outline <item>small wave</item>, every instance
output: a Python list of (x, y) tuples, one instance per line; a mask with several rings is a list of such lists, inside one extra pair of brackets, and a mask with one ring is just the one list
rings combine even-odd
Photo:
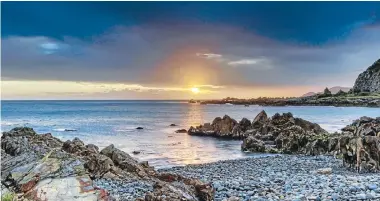
[(3, 126), (8, 126), (21, 125), (25, 125), (29, 123), (26, 123), (15, 122), (7, 121), (2, 121), (1, 124)]
[(63, 128), (57, 128), (52, 130), (62, 132), (64, 132), (77, 131), (77, 129)]

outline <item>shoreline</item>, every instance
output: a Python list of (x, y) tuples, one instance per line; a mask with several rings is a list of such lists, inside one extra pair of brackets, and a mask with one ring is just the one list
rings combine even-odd
[[(375, 200), (380, 199), (380, 174), (376, 173), (360, 173), (353, 172), (347, 168), (343, 167), (342, 161), (331, 156), (318, 155), (320, 156), (292, 155), (281, 154), (283, 155), (255, 158), (250, 158), (230, 160), (226, 160), (203, 164), (189, 165), (157, 170), (160, 172), (167, 172), (179, 174), (189, 177), (197, 177), (204, 181), (211, 182), (216, 191), (215, 197), (215, 201), (232, 200), (303, 200), (307, 199), (312, 200), (362, 200), (371, 199)], [(322, 171), (327, 169), (327, 173), (318, 173), (318, 171)], [(377, 189), (373, 189), (376, 184)]]

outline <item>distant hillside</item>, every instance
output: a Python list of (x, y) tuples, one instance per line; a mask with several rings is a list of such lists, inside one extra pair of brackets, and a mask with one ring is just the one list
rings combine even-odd
[(308, 93), (302, 95), (301, 97), (306, 97), (313, 96), (319, 93), (312, 92), (308, 92)]
[(380, 59), (373, 64), (365, 71), (360, 74), (356, 80), (353, 88), (354, 92), (380, 92)]
[(336, 86), (329, 89), (330, 90), (332, 94), (336, 94), (336, 93), (340, 91), (338, 90), (341, 90), (345, 92), (347, 92), (352, 88), (348, 87), (344, 87)]
[[(328, 89), (330, 90), (332, 94), (336, 94), (339, 90), (341, 90), (345, 92), (347, 92), (352, 88), (346, 87), (335, 86)], [(321, 92), (309, 92), (301, 96), (302, 97), (314, 96), (315, 95), (323, 93)]]

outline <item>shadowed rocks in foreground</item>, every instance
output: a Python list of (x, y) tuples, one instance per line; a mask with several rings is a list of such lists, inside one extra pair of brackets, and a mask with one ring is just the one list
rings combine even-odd
[[(8, 132), (3, 132), (1, 142), (1, 176), (2, 187), (12, 192), (19, 193), (19, 199), (30, 200), (142, 200), (150, 201), (161, 200), (211, 200), (214, 192), (213, 188), (208, 184), (204, 183), (199, 180), (186, 178), (178, 175), (162, 174), (156, 172), (153, 167), (150, 167), (147, 162), (139, 162), (126, 153), (111, 145), (100, 151), (96, 145), (91, 144), (85, 145), (80, 139), (76, 138), (63, 142), (49, 134), (36, 134), (33, 129), (25, 127), (17, 127)], [(107, 179), (110, 181), (123, 181), (126, 185), (130, 182), (140, 182), (151, 187), (149, 191), (142, 191), (128, 197), (112, 197), (104, 187), (108, 186), (99, 183), (95, 184), (94, 180), (102, 180)]]

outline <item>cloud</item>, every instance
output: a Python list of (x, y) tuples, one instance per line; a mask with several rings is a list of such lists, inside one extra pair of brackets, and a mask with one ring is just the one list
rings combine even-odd
[(208, 53), (196, 53), (196, 56), (202, 57), (208, 59), (222, 58), (222, 55), (218, 54)]
[(235, 67), (242, 66), (246, 66), (252, 69), (261, 70), (268, 70), (273, 68), (271, 61), (263, 57), (259, 58), (251, 59), (243, 59), (231, 61), (228, 62), (228, 65)]
[[(311, 85), (336, 86), (334, 85), (351, 86), (359, 72), (374, 62), (379, 57), (380, 47), (379, 27), (359, 28), (346, 39), (334, 41), (318, 46), (276, 41), (236, 27), (193, 24), (179, 24), (174, 27), (162, 24), (158, 25), (149, 24), (140, 26), (122, 27), (116, 27), (101, 35), (93, 36), (91, 40), (85, 40), (69, 37), (59, 40), (43, 36), (28, 37), (22, 36), (15, 36), (2, 38), (2, 76), (12, 80), (49, 80), (100, 83), (119, 83), (123, 84), (136, 83), (142, 86), (155, 86), (159, 88), (179, 88), (196, 85), (231, 86), (276, 86), (283, 85), (290, 86)], [(246, 66), (243, 68), (230, 68), (233, 66)], [(135, 90), (145, 90), (140, 87)]]
[(256, 64), (260, 61), (253, 59), (241, 59), (243, 60), (232, 61), (228, 62), (228, 65), (236, 66), (241, 65), (251, 65)]

